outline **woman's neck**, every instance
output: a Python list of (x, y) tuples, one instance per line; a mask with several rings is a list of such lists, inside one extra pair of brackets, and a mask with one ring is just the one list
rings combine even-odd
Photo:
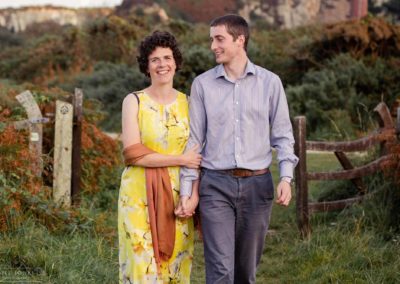
[(172, 86), (172, 84), (163, 84), (157, 85), (153, 84), (144, 90), (144, 91), (160, 104), (165, 104), (169, 103), (175, 99), (176, 97), (176, 91)]

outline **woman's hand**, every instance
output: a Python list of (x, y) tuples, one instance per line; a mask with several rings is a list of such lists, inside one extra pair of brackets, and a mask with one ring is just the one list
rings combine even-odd
[(185, 153), (181, 155), (182, 162), (182, 166), (184, 166), (190, 168), (195, 169), (199, 168), (201, 161), (201, 156), (198, 152), (199, 149), (199, 145), (195, 145), (194, 147), (190, 149)]

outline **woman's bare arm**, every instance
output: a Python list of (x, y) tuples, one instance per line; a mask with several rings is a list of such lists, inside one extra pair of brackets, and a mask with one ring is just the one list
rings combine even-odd
[[(137, 161), (135, 165), (146, 167), (156, 167), (179, 166), (185, 166), (191, 168), (197, 168), (200, 166), (201, 156), (198, 152), (199, 147), (195, 146), (184, 154), (180, 155), (168, 155), (157, 153), (150, 154)], [(134, 144), (141, 143), (138, 121), (138, 109), (139, 107), (137, 99), (134, 94), (130, 94), (123, 100), (122, 111), (122, 140), (124, 149)]]

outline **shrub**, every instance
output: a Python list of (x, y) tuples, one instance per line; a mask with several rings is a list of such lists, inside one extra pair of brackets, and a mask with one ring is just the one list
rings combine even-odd
[(33, 42), (28, 46), (9, 49), (0, 54), (0, 76), (4, 78), (12, 78), (19, 82), (29, 81), (38, 84), (44, 84), (58, 77), (61, 82), (67, 74), (76, 73), (80, 71), (90, 69), (91, 65), (87, 56), (87, 52), (84, 47), (80, 33), (77, 28), (70, 28), (60, 35), (46, 35), (41, 37)]
[(135, 52), (137, 44), (138, 35), (139, 33), (135, 26), (123, 19), (112, 15), (111, 17), (98, 19), (88, 24), (85, 29), (87, 36), (86, 42), (90, 56), (94, 61), (107, 61), (115, 63), (120, 63), (124, 62), (130, 64), (134, 63), (136, 61)]
[(3, 50), (10, 47), (15, 47), (22, 46), (24, 43), (24, 39), (21, 35), (14, 33), (13, 33), (7, 29), (2, 27), (0, 27), (0, 50)]
[[(53, 165), (53, 152), (54, 124), (45, 124), (43, 128), (43, 157), (44, 169), (41, 177), (34, 176), (31, 172), (32, 157), (29, 151), (29, 134), (26, 130), (16, 131), (10, 122), (17, 120), (26, 119), (26, 115), (22, 107), (15, 107), (11, 110), (9, 100), (1, 100), (0, 113), (0, 224), (0, 231), (19, 227), (25, 219), (31, 216), (51, 229), (56, 231), (86, 226), (90, 220), (78, 210), (62, 210), (52, 201)], [(94, 125), (84, 119), (83, 123), (81, 156), (82, 162), (82, 169), (81, 182), (83, 194), (91, 196), (101, 191), (115, 191), (118, 187), (121, 159), (119, 144), (104, 134)], [(36, 88), (32, 88), (33, 94), (41, 109), (45, 109), (57, 99), (66, 100), (70, 99), (65, 92), (59, 89)], [(2, 93), (7, 89), (6, 97), (11, 98), (20, 91), (21, 87), (15, 88), (10, 86), (4, 87), (0, 84), (0, 89)], [(113, 201), (106, 197), (100, 199), (103, 209), (107, 207), (105, 203)]]
[(327, 138), (354, 138), (359, 132), (363, 133), (376, 126), (371, 118), (374, 107), (382, 100), (391, 106), (400, 92), (400, 86), (396, 83), (400, 78), (400, 71), (397, 58), (390, 62), (379, 59), (375, 61), (357, 60), (346, 54), (341, 54), (326, 62), (325, 68), (318, 70), (311, 70), (305, 74), (300, 84), (287, 87), (287, 94), (292, 116), (299, 115), (306, 115), (307, 119), (308, 130), (312, 137)]
[(100, 124), (105, 130), (120, 131), (121, 127), (121, 116), (122, 102), (125, 96), (133, 91), (141, 90), (148, 85), (148, 79), (134, 67), (130, 67), (124, 64), (115, 64), (107, 62), (99, 62), (94, 67), (93, 73), (89, 74), (82, 74), (73, 78), (70, 83), (61, 85), (66, 90), (72, 92), (75, 87), (82, 88), (85, 98), (94, 99), (99, 101), (103, 104), (103, 109), (107, 114), (107, 119), (102, 121)]
[(204, 47), (200, 46), (193, 46), (189, 48), (183, 48), (183, 64), (181, 69), (175, 77), (175, 87), (189, 95), (190, 91), (191, 84), (196, 76), (206, 71), (214, 66), (214, 59), (212, 54), (210, 50)]

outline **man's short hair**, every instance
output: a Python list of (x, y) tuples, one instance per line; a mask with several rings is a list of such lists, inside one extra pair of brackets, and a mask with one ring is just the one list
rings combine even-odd
[(247, 52), (247, 46), (250, 37), (248, 24), (244, 18), (238, 15), (233, 14), (229, 14), (216, 18), (210, 22), (210, 26), (212, 27), (221, 26), (225, 26), (227, 31), (233, 38), (235, 40), (241, 35), (245, 36), (244, 48)]

